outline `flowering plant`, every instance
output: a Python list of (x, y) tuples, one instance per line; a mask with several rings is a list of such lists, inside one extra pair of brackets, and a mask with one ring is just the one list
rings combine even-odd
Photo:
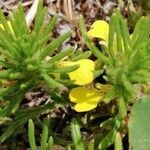
[[(97, 58), (99, 63), (104, 65), (99, 70), (103, 69), (105, 73), (104, 77), (105, 81), (112, 85), (106, 96), (105, 103), (108, 103), (114, 99), (117, 103), (118, 110), (116, 111), (119, 113), (115, 113), (113, 118), (104, 122), (100, 127), (106, 128), (112, 124), (112, 129), (108, 133), (99, 143), (99, 149), (105, 149), (110, 146), (114, 141), (116, 149), (119, 145), (119, 149), (122, 149), (121, 142), (121, 137), (120, 135), (125, 126), (127, 126), (125, 120), (127, 113), (127, 107), (129, 103), (134, 103), (136, 98), (136, 92), (135, 83), (137, 87), (138, 85), (144, 83), (148, 83), (150, 80), (150, 70), (149, 47), (149, 39), (150, 33), (148, 30), (150, 27), (150, 17), (142, 17), (137, 23), (134, 31), (131, 37), (130, 36), (127, 25), (126, 21), (122, 17), (117, 9), (116, 12), (112, 15), (109, 25), (106, 21), (99, 20), (93, 23), (90, 30), (87, 33), (86, 31), (83, 18), (81, 16), (80, 23), (80, 28), (86, 44), (87, 46), (93, 53)], [(91, 38), (97, 38), (100, 40), (100, 44), (103, 48), (101, 50), (97, 48), (91, 40)]]
[[(148, 84), (150, 80), (150, 61), (149, 57), (150, 47), (150, 17), (142, 17), (137, 23), (134, 32), (130, 35), (128, 29), (127, 24), (117, 9), (111, 18), (109, 23), (103, 20), (96, 20), (87, 33), (83, 18), (80, 19), (80, 29), (86, 44), (90, 51), (79, 51), (71, 47), (62, 51), (60, 47), (63, 42), (71, 36), (71, 32), (68, 32), (56, 38), (52, 38), (52, 31), (57, 21), (57, 16), (53, 16), (47, 25), (44, 21), (46, 10), (42, 5), (42, 0), (40, 0), (36, 17), (31, 30), (27, 25), (22, 5), (19, 7), (7, 21), (4, 15), (0, 10), (0, 64), (1, 68), (0, 73), (0, 99), (1, 103), (0, 108), (0, 123), (3, 132), (0, 136), (0, 144), (12, 135), (13, 141), (16, 135), (29, 119), (28, 136), (31, 149), (37, 149), (41, 139), (41, 150), (54, 149), (55, 143), (65, 146), (69, 149), (83, 150), (88, 149), (92, 150), (97, 149), (104, 150), (114, 143), (115, 150), (123, 150), (122, 140), (125, 134), (129, 131), (130, 140), (135, 144), (137, 140), (134, 139), (136, 135), (141, 135), (143, 129), (138, 132), (138, 125), (143, 126), (141, 122), (134, 120), (142, 114), (144, 124), (149, 118), (148, 113), (150, 107), (145, 108), (144, 106), (149, 104), (149, 96), (144, 96), (144, 92), (136, 90), (140, 85), (144, 83), (144, 88), (148, 88), (147, 93), (149, 92)], [(22, 102), (26, 93), (39, 87), (43, 88), (49, 99), (43, 101), (42, 105), (29, 108), (24, 108), (24, 103), (22, 106)], [(35, 127), (42, 124), (42, 134), (37, 137), (37, 132), (34, 132)], [(85, 131), (91, 135), (86, 142), (82, 136)], [(92, 40), (96, 37), (100, 43), (98, 48)], [(60, 133), (55, 125), (60, 123), (62, 129)], [(132, 119), (129, 115), (132, 104), (134, 108), (132, 113)], [(142, 105), (136, 104), (138, 99), (143, 100)], [(49, 116), (45, 119), (41, 123), (41, 119), (47, 115)], [(57, 113), (61, 113), (58, 123)], [(90, 59), (91, 54), (95, 55), (94, 59)], [(127, 123), (130, 122), (131, 126), (129, 128)], [(66, 133), (69, 129), (71, 134)], [(132, 134), (136, 131), (138, 134)], [(145, 110), (141, 112), (141, 108)], [(134, 125), (136, 127), (134, 132)], [(147, 120), (145, 121), (145, 115)]]
[[(1, 80), (0, 97), (2, 103), (0, 107), (0, 120), (2, 123), (5, 117), (9, 117), (14, 114), (16, 122), (14, 121), (4, 133), (0, 137), (0, 142), (2, 142), (12, 134), (15, 130), (13, 126), (17, 127), (24, 123), (34, 116), (38, 116), (41, 112), (41, 109), (44, 113), (44, 111), (56, 108), (55, 104), (58, 102), (51, 103), (38, 108), (29, 109), (29, 114), (27, 109), (21, 110), (22, 113), (20, 113), (20, 105), (23, 98), (26, 93), (35, 88), (40, 87), (44, 88), (49, 93), (53, 93), (53, 95), (57, 95), (57, 94), (63, 87), (67, 86), (66, 82), (70, 84), (75, 81), (75, 83), (82, 84), (92, 82), (93, 78), (94, 63), (86, 58), (92, 53), (86, 52), (75, 56), (74, 59), (82, 59), (77, 61), (72, 62), (67, 61), (68, 57), (73, 54), (74, 48), (71, 47), (67, 49), (60, 51), (58, 50), (63, 42), (71, 36), (71, 31), (67, 32), (55, 39), (52, 38), (52, 31), (57, 21), (57, 16), (53, 16), (47, 25), (44, 21), (44, 18), (46, 13), (46, 9), (42, 5), (42, 1), (40, 1), (37, 12), (33, 29), (31, 30), (28, 26), (26, 22), (24, 13), (23, 8), (21, 5), (19, 7), (7, 21), (2, 11), (0, 11), (0, 53), (1, 51), (0, 60), (0, 64), (3, 69), (0, 70), (0, 82)], [(76, 75), (84, 68), (81, 62), (91, 64), (91, 68), (86, 73), (86, 70), (81, 73), (80, 77), (85, 74), (90, 74), (90, 77), (82, 81), (77, 79)], [(63, 62), (65, 62), (65, 65), (59, 65)], [(58, 53), (54, 53), (57, 49)]]

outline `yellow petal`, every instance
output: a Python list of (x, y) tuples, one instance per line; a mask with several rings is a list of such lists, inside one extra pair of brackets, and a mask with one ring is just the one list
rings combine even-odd
[(92, 72), (87, 70), (84, 68), (80, 69), (78, 69), (70, 73), (68, 73), (68, 74), (70, 78), (75, 84), (80, 85), (85, 85), (90, 84), (93, 80), (94, 79), (93, 74)]
[(108, 23), (106, 21), (102, 20), (98, 20), (96, 21), (92, 24), (91, 28), (87, 33), (87, 35), (93, 38), (93, 37), (98, 38), (100, 38), (106, 41), (108, 41), (109, 27)]
[(77, 103), (74, 108), (77, 112), (81, 112), (88, 111), (94, 109), (97, 105), (99, 101), (102, 97), (102, 95), (97, 91), (99, 90), (93, 89), (89, 89), (85, 87), (79, 87), (72, 89), (70, 92), (69, 97), (71, 102)]
[(89, 59), (82, 59), (78, 61), (77, 62), (78, 65), (79, 63), (80, 67), (86, 68), (87, 70), (94, 71), (95, 67), (95, 65), (94, 61), (93, 61)]
[(82, 67), (87, 68), (87, 70), (94, 71), (95, 67), (95, 65), (94, 61), (93, 61), (89, 59), (81, 59), (81, 60), (74, 62), (65, 61), (61, 62), (62, 67), (63, 66), (67, 66), (80, 65), (79, 69), (80, 68)]
[(102, 97), (102, 95), (97, 91), (99, 90), (93, 89), (89, 89), (85, 87), (78, 87), (74, 88), (70, 91), (69, 96), (71, 102), (77, 103), (81, 103), (89, 101), (98, 102)]
[(80, 65), (80, 67), (74, 71), (69, 73), (68, 74), (71, 80), (75, 82), (73, 83), (80, 85), (84, 85), (88, 84), (92, 82), (94, 77), (93, 76), (92, 70), (93, 72), (95, 68), (95, 63), (91, 60), (87, 59), (83, 59), (81, 60), (80, 60), (76, 62), (68, 62), (64, 65), (71, 66), (76, 65)]
[(92, 82), (94, 77), (93, 76), (92, 70), (93, 72), (95, 68), (95, 64), (94, 61), (93, 61), (89, 59), (84, 59), (74, 62), (65, 61), (61, 62), (61, 65), (64, 66), (68, 66), (79, 65), (80, 67), (74, 71), (69, 73), (68, 74), (70, 78), (75, 84), (80, 85), (86, 85)]
[(87, 101), (89, 102), (85, 102), (81, 103), (75, 105), (74, 108), (77, 112), (82, 112), (89, 111), (97, 107), (97, 102)]

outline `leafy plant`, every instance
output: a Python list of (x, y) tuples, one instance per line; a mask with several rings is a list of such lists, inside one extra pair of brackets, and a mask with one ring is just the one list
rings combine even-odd
[[(28, 123), (28, 136), (31, 149), (32, 150), (37, 150), (37, 148), (39, 148), (43, 150), (53, 150), (55, 145), (55, 139), (56, 137), (53, 138), (53, 134), (51, 135), (50, 136), (51, 124), (51, 120), (48, 115), (48, 117), (43, 120), (42, 125), (42, 130), (40, 146), (37, 146), (36, 144), (35, 127), (33, 120), (30, 119)], [(90, 150), (94, 150), (94, 144), (88, 143), (86, 146), (82, 136), (81, 133), (80, 128), (81, 128), (79, 123), (74, 117), (71, 121), (70, 125), (70, 129), (72, 140), (66, 147), (67, 148), (71, 150), (75, 149), (76, 150), (83, 150), (87, 149)]]
[(59, 105), (54, 103), (50, 103), (45, 105), (34, 107), (36, 108), (29, 108), (21, 110), (21, 109), (16, 111), (14, 115), (15, 115), (14, 119), (13, 120), (11, 119), (9, 123), (7, 123), (6, 129), (4, 131), (1, 135), (0, 138), (0, 143), (4, 142), (7, 139), (12, 135), (14, 135), (14, 136), (19, 133), (15, 131), (19, 128), (23, 128), (23, 126), (29, 119), (38, 117), (39, 116), (43, 113), (44, 113), (48, 112), (47, 113), (53, 109), (57, 109), (55, 108), (60, 107), (63, 105)]
[[(52, 31), (56, 24), (57, 20), (57, 16), (53, 16), (47, 24), (44, 20), (46, 12), (46, 8), (43, 8), (43, 2), (44, 1), (40, 0), (34, 24), (31, 30), (26, 24), (25, 17), (23, 7), (20, 5), (10, 18), (6, 19), (2, 11), (0, 11), (0, 53), (1, 51), (0, 60), (0, 64), (3, 69), (0, 72), (1, 89), (0, 90), (0, 97), (3, 101), (0, 107), (0, 119), (1, 123), (7, 122), (10, 118), (9, 126), (5, 131), (0, 137), (0, 144), (14, 133), (17, 127), (22, 127), (28, 120), (28, 119), (37, 117), (43, 112), (49, 111), (63, 105), (58, 105), (58, 103), (68, 100), (58, 93), (63, 87), (68, 85), (70, 86), (77, 77), (72, 73), (78, 68), (77, 72), (81, 71), (85, 74), (82, 70), (83, 66), (80, 70), (80, 63), (78, 63), (82, 58), (83, 62), (85, 61), (91, 61), (86, 59), (91, 55), (91, 52), (87, 51), (84, 53), (80, 50), (73, 54), (74, 48), (70, 47), (61, 51), (59, 49), (63, 42), (65, 42), (71, 35), (71, 31), (65, 33), (57, 38), (56, 39), (52, 38)], [(20, 109), (20, 104), (26, 93), (31, 90), (36, 88), (40, 87), (44, 88), (47, 94), (51, 93), (51, 97), (54, 101), (54, 103), (51, 103), (35, 108)], [(65, 60), (69, 58), (69, 62)], [(66, 63), (70, 65), (62, 65)], [(83, 74), (81, 72), (80, 76)], [(12, 113), (13, 117), (11, 118)]]
[[(81, 16), (80, 23), (80, 28), (86, 44), (87, 46), (93, 53), (97, 58), (100, 64), (104, 64), (103, 68), (99, 68), (99, 70), (102, 69), (107, 73), (104, 77), (105, 80), (112, 85), (112, 87), (105, 99), (104, 102), (107, 103), (114, 99), (117, 101), (118, 111), (117, 115), (115, 115), (114, 119), (109, 120), (104, 123), (103, 128), (107, 128), (107, 126), (114, 126), (106, 136), (101, 140), (99, 145), (99, 149), (105, 149), (111, 145), (114, 141), (118, 141), (118, 137), (121, 138), (120, 133), (125, 127), (126, 125), (124, 120), (127, 114), (127, 107), (129, 103), (134, 103), (135, 101), (136, 93), (135, 88), (135, 84), (148, 83), (150, 80), (150, 54), (149, 56), (150, 50), (150, 43), (149, 39), (150, 33), (149, 29), (150, 27), (150, 17), (143, 17), (139, 19), (137, 23), (134, 31), (132, 35), (129, 34), (128, 28), (126, 22), (122, 17), (120, 13), (116, 10), (112, 16), (109, 25), (109, 33), (108, 41), (108, 47), (104, 45), (102, 51), (98, 49), (90, 39), (87, 34), (83, 19)], [(115, 144), (116, 149), (119, 147)], [(93, 28), (96, 27), (96, 25), (93, 25)], [(120, 142), (117, 144), (121, 146)], [(114, 125), (114, 121), (116, 122)]]
[[(53, 139), (51, 135), (49, 138), (49, 134), (50, 118), (48, 117), (46, 118), (45, 118), (42, 125), (42, 129), (41, 142), (41, 146), (40, 146), (42, 150), (53, 150)], [(28, 125), (28, 131), (29, 141), (31, 149), (32, 150), (37, 150), (36, 142), (35, 133), (34, 129), (35, 129), (33, 121), (30, 119)]]
[[(61, 101), (65, 101), (70, 98), (71, 102), (76, 103), (74, 109), (79, 112), (88, 111), (100, 106), (98, 104), (101, 100), (107, 104), (110, 103), (110, 113), (104, 121), (97, 127), (103, 132), (99, 134), (99, 130), (94, 133), (89, 123), (92, 119), (97, 117), (95, 111), (88, 113), (81, 119), (76, 120), (74, 115), (69, 127), (71, 131), (70, 139), (66, 141), (60, 140), (65, 143), (61, 144), (69, 149), (84, 150), (92, 150), (96, 149), (105, 150), (114, 143), (115, 150), (123, 150), (123, 145), (122, 140), (127, 131), (128, 125), (128, 106), (133, 105), (133, 118), (131, 118), (131, 126), (129, 126), (129, 137), (131, 142), (131, 146), (135, 146), (134, 136), (137, 129), (133, 127), (137, 120), (135, 113), (139, 114), (139, 108), (136, 107), (137, 93), (136, 88), (141, 84), (148, 84), (150, 80), (150, 39), (150, 17), (144, 17), (140, 18), (135, 27), (133, 34), (129, 34), (127, 23), (118, 10), (115, 11), (111, 18), (109, 25), (103, 21), (98, 21), (92, 28), (94, 34), (100, 31), (99, 25), (103, 23), (105, 30), (105, 38), (98, 36), (101, 49), (97, 48), (90, 38), (86, 30), (83, 18), (80, 19), (80, 29), (86, 44), (90, 51), (83, 52), (79, 50), (75, 53), (73, 48), (59, 51), (60, 45), (72, 35), (69, 31), (55, 39), (51, 35), (57, 21), (57, 16), (53, 17), (47, 25), (44, 21), (46, 10), (42, 5), (42, 0), (40, 2), (32, 30), (26, 24), (23, 8), (21, 5), (8, 20), (7, 20), (0, 10), (0, 64), (2, 68), (0, 71), (0, 79), (1, 83), (0, 94), (1, 103), (0, 108), (0, 123), (4, 125), (3, 132), (0, 136), (0, 144), (12, 135), (16, 135), (20, 130), (16, 131), (18, 128), (22, 129), (24, 124), (28, 121), (28, 131), (29, 143), (32, 150), (38, 149), (35, 133), (35, 126), (32, 119), (37, 117), (44, 113), (65, 105)], [(47, 104), (33, 108), (21, 109), (20, 105), (25, 93), (37, 87), (43, 87), (51, 97), (53, 101)], [(52, 149), (58, 138), (54, 134), (50, 133), (50, 118), (48, 117), (42, 122), (42, 129), (41, 142), (39, 147), (43, 150)], [(92, 132), (92, 140), (87, 141), (83, 138), (81, 130), (82, 127)], [(101, 76), (102, 72), (107, 85), (102, 85), (96, 82), (95, 78)], [(67, 92), (65, 96), (59, 92), (66, 85), (70, 90), (69, 97)], [(97, 60), (95, 61), (87, 59), (92, 53), (96, 56)], [(141, 105), (145, 102), (145, 97), (140, 100), (144, 101)], [(81, 87), (74, 87), (72, 83)], [(142, 114), (147, 113), (147, 109)]]
[(73, 142), (75, 149), (76, 150), (84, 150), (85, 148), (82, 136), (81, 137), (80, 127), (76, 119), (72, 119), (71, 126), (71, 133), (73, 141)]
[[(0, 107), (0, 118), (2, 123), (6, 117), (10, 117), (13, 113), (16, 117), (17, 116), (12, 124), (5, 133), (0, 136), (0, 142), (4, 141), (8, 137), (15, 131), (12, 127), (14, 125), (20, 126), (21, 125), (30, 119), (31, 115), (28, 111), (28, 109), (23, 110), (24, 114), (18, 118), (17, 114), (18, 115), (22, 115), (18, 111), (20, 104), (26, 92), (38, 87), (42, 87), (52, 91), (52, 93), (57, 93), (64, 85), (65, 87), (63, 79), (70, 83), (71, 83), (68, 77), (68, 73), (78, 68), (78, 65), (68, 66), (61, 66), (60, 61), (73, 53), (73, 48), (66, 49), (61, 52), (58, 50), (62, 43), (71, 36), (71, 31), (67, 32), (55, 39), (52, 38), (52, 31), (56, 24), (57, 20), (57, 16), (52, 17), (48, 24), (44, 23), (44, 19), (46, 12), (46, 8), (43, 8), (43, 1), (41, 0), (36, 14), (34, 26), (32, 30), (27, 26), (23, 9), (21, 5), (19, 7), (7, 21), (2, 11), (0, 11), (0, 53), (1, 51), (0, 60), (0, 64), (3, 69), (0, 72), (0, 79), (1, 83), (0, 94), (0, 99), (3, 100)], [(49, 107), (49, 111), (55, 105), (49, 104), (42, 107), (44, 112), (48, 105)], [(53, 53), (57, 50), (60, 53)], [(47, 55), (50, 59), (48, 60), (46, 59)], [(40, 115), (41, 111), (39, 111), (38, 115)], [(33, 117), (37, 117), (33, 113)], [(59, 78), (56, 76), (59, 75)], [(35, 111), (35, 109), (32, 110)]]
[[(38, 13), (36, 14), (35, 23), (34, 29), (32, 31), (27, 27), (23, 10), (23, 7), (21, 6), (14, 12), (13, 17), (10, 18), (12, 29), (8, 26), (7, 21), (4, 16), (2, 12), (0, 12), (0, 20), (3, 25), (5, 30), (1, 29), (0, 35), (1, 65), (2, 67), (7, 68), (0, 71), (0, 77), (1, 81), (5, 81), (9, 82), (9, 86), (3, 86), (0, 91), (0, 95), (1, 99), (3, 99), (8, 103), (5, 107), (1, 112), (1, 117), (7, 115), (12, 111), (16, 109), (25, 93), (31, 89), (40, 85), (47, 85), (48, 88), (52, 89), (61, 88), (63, 85), (59, 81), (55, 79), (55, 73), (61, 73), (67, 70), (69, 72), (77, 68), (75, 67), (59, 68), (58, 63), (61, 59), (67, 56), (73, 52), (72, 48), (66, 50), (56, 55), (55, 56), (53, 52), (58, 49), (61, 44), (68, 38), (70, 37), (70, 32), (68, 32), (54, 40), (51, 39), (52, 30), (55, 26), (57, 18), (55, 15), (50, 21), (49, 24), (44, 24), (44, 17), (47, 10), (43, 7), (41, 2), (38, 9)], [(53, 56), (49, 61), (44, 60), (48, 55)], [(51, 41), (49, 44), (49, 40)]]

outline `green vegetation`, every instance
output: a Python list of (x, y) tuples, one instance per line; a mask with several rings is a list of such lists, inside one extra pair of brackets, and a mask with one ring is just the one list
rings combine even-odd
[[(119, 10), (115, 11), (110, 19), (107, 39), (99, 38), (100, 49), (97, 47), (87, 33), (83, 17), (80, 17), (79, 24), (80, 30), (85, 43), (89, 51), (82, 52), (79, 48), (75, 53), (73, 47), (71, 47), (60, 51), (60, 47), (71, 35), (71, 31), (63, 34), (56, 38), (53, 38), (53, 30), (57, 21), (57, 16), (53, 16), (49, 22), (45, 24), (44, 19), (47, 9), (42, 7), (42, 1), (40, 1), (33, 28), (29, 28), (26, 24), (23, 7), (20, 5), (10, 18), (6, 19), (2, 11), (0, 11), (0, 64), (1, 68), (0, 73), (0, 124), (1, 128), (0, 143), (4, 143), (8, 140), (14, 139), (17, 146), (17, 136), (24, 133), (28, 134), (28, 148), (35, 150), (39, 148), (43, 150), (53, 150), (56, 145), (60, 145), (69, 150), (97, 150), (95, 149), (105, 150), (113, 145), (115, 150), (123, 150), (124, 143), (123, 138), (129, 134), (129, 147), (135, 150), (141, 149), (148, 150), (150, 145), (148, 141), (149, 137), (148, 131), (150, 127), (148, 123), (150, 110), (149, 98), (149, 92), (150, 72), (150, 17), (141, 17), (137, 22), (134, 30), (132, 34), (129, 33), (127, 22), (121, 15)], [(45, 104), (29, 108), (22, 108), (22, 104), (25, 94), (37, 88), (43, 88), (46, 94), (50, 97), (50, 101)], [(60, 132), (56, 132), (55, 127), (57, 123), (57, 119), (51, 117), (51, 112), (55, 110), (69, 108), (68, 114), (71, 114), (65, 122), (65, 126)], [(77, 84), (75, 80), (79, 78), (80, 81), (82, 76), (89, 81), (84, 84)], [(101, 82), (96, 80), (101, 77), (105, 80), (105, 86)], [(71, 102), (77, 103), (74, 109), (80, 112), (76, 112), (72, 109), (73, 104)], [(83, 93), (80, 91), (76, 92), (80, 87), (88, 93)], [(95, 26), (96, 29), (100, 29), (100, 26)], [(92, 55), (91, 60), (86, 58), (88, 58)], [(141, 89), (142, 85), (145, 88)], [(90, 109), (86, 110), (87, 106)]]

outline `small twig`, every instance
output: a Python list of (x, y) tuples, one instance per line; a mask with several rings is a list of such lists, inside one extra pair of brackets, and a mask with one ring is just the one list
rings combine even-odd
[(56, 8), (60, 8), (61, 4), (61, 1), (59, 0), (60, 1), (56, 1)]
[(64, 7), (64, 9), (66, 16), (68, 20), (68, 21), (72, 21), (73, 19), (73, 11), (74, 1), (72, 0), (65, 0), (63, 1)]
[(67, 18), (69, 18), (68, 11), (67, 12), (68, 7), (67, 0), (65, 0), (63, 1), (65, 14)]
[(72, 0), (68, 0), (68, 12), (70, 21), (74, 20), (73, 19), (72, 6)]

